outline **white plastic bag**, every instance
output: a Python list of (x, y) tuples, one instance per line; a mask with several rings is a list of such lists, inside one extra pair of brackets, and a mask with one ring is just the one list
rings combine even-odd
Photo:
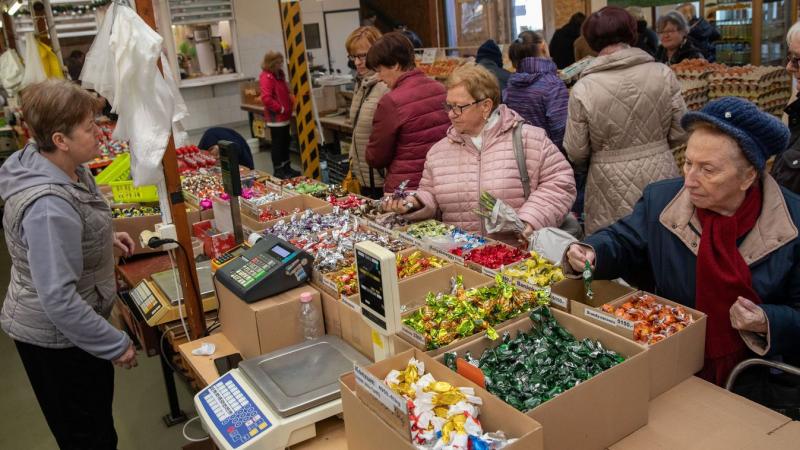
[(30, 85), (44, 81), (47, 79), (38, 49), (38, 42), (33, 32), (30, 32), (25, 34), (25, 70), (22, 85), (23, 88)]
[(501, 232), (521, 232), (526, 228), (513, 208), (502, 201), (498, 199), (495, 204), (489, 216), (484, 218), (484, 222), (486, 230), (490, 234)]
[(11, 95), (16, 95), (17, 92), (21, 87), (25, 72), (25, 69), (16, 50), (14, 49), (9, 49), (0, 56), (0, 81), (4, 89)]
[(86, 55), (83, 67), (79, 78), (84, 88), (93, 90), (108, 100), (109, 104), (113, 106), (115, 99), (115, 90), (116, 68), (109, 44), (113, 19), (115, 10), (118, 6), (112, 2), (107, 11), (91, 47)]
[(567, 247), (571, 244), (578, 241), (571, 234), (558, 228), (548, 227), (535, 231), (530, 238), (529, 251), (534, 251), (551, 261), (560, 262)]

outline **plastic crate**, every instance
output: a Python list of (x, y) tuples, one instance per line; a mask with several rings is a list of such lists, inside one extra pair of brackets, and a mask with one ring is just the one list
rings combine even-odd
[(130, 176), (130, 153), (122, 153), (116, 157), (114, 161), (99, 174), (95, 178), (95, 180), (98, 185), (103, 184), (108, 184), (112, 182), (129, 180)]
[(129, 181), (116, 181), (108, 183), (112, 189), (114, 201), (118, 203), (159, 202), (157, 186), (153, 185), (147, 185), (138, 187), (134, 187), (133, 181), (127, 180)]

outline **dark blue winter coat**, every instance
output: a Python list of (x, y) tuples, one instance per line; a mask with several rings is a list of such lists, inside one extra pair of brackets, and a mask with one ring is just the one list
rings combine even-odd
[[(687, 191), (683, 190), (683, 179), (672, 179), (651, 184), (644, 191), (643, 196), (629, 216), (587, 238), (585, 243), (592, 246), (596, 253), (595, 279), (615, 279), (620, 277), (640, 288), (690, 307), (695, 306), (696, 264), (701, 232), (701, 226)], [(751, 270), (754, 290), (758, 293), (769, 322), (769, 345), (765, 348), (762, 340), (753, 333), (741, 332), (742, 336), (750, 348), (763, 356), (800, 354), (800, 243), (796, 224), (800, 222), (800, 196), (780, 187), (771, 177), (767, 176), (762, 179), (763, 193), (762, 212), (753, 230), (740, 242), (739, 250)]]
[(563, 142), (567, 119), (569, 93), (563, 81), (558, 77), (555, 63), (548, 58), (528, 57), (521, 61), (516, 73), (511, 75), (503, 95), (503, 103), (518, 113), (531, 125), (544, 129), (549, 139), (563, 152)]

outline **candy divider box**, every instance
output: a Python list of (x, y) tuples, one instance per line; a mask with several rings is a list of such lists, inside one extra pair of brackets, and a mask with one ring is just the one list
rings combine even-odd
[[(694, 322), (682, 330), (652, 345), (648, 345), (649, 351), (650, 377), (650, 399), (654, 398), (672, 388), (702, 369), (704, 362), (705, 339), (707, 323), (707, 317), (704, 313), (684, 306), (685, 310), (693, 317)], [(607, 313), (598, 307), (576, 304), (573, 310), (572, 314), (604, 328), (630, 340), (635, 341), (633, 328), (635, 323)], [(671, 306), (682, 306), (675, 302), (659, 296), (641, 291), (637, 291), (631, 294), (607, 303), (616, 308), (622, 305), (635, 295), (644, 294), (653, 295), (658, 303)]]
[[(402, 318), (406, 318), (425, 305), (425, 300), (429, 292), (438, 293), (450, 293), (450, 280), (457, 275), (461, 275), (466, 289), (487, 286), (494, 284), (494, 280), (490, 277), (461, 266), (450, 265), (438, 270), (425, 273), (413, 278), (400, 286), (400, 292), (401, 307), (403, 307)], [(399, 348), (414, 348), (426, 351), (425, 337), (409, 326), (403, 324), (400, 332), (395, 336), (400, 342)], [(458, 340), (446, 346), (427, 351), (428, 355), (437, 355), (464, 342), (478, 338), (486, 332), (480, 331), (472, 335)]]
[(594, 294), (592, 299), (586, 298), (586, 291), (583, 279), (574, 279), (568, 278), (551, 286), (551, 296), (553, 304), (563, 305), (567, 305), (566, 309), (562, 307), (566, 312), (571, 312), (580, 305), (588, 305), (593, 307), (597, 307), (622, 297), (634, 293), (635, 289), (613, 281), (605, 280), (594, 280), (591, 285)]
[(273, 219), (266, 222), (261, 222), (255, 218), (247, 214), (242, 213), (242, 224), (252, 232), (262, 232), (266, 229), (271, 227), (280, 220), (291, 217), (292, 211), (298, 208), (302, 211), (309, 209), (319, 214), (326, 214), (333, 211), (333, 207), (328, 203), (322, 200), (306, 195), (298, 195), (285, 198), (260, 206), (260, 211), (269, 207), (286, 211), (290, 214), (282, 218)]
[(485, 433), (502, 431), (510, 438), (517, 438), (515, 442), (505, 446), (505, 450), (543, 450), (543, 429), (539, 423), (508, 405), (476, 384), (454, 372), (419, 350), (409, 350), (366, 367), (356, 367), (355, 371), (340, 376), (340, 383), (347, 441), (350, 450), (373, 450), (378, 447), (384, 450), (416, 450), (416, 446), (411, 442), (410, 425), (407, 411), (398, 405), (406, 405), (406, 400), (393, 392), (382, 380), (392, 369), (404, 370), (411, 358), (416, 358), (424, 364), (425, 373), (430, 373), (436, 381), (447, 382), (456, 387), (471, 387), (482, 401), (478, 418)]
[[(254, 199), (247, 199), (243, 197), (240, 197), (240, 208), (243, 216), (246, 215), (254, 219), (258, 219), (261, 210), (266, 208), (273, 202), (269, 202), (259, 205), (254, 203)], [(264, 195), (275, 194), (279, 195), (281, 197), (274, 201), (286, 199), (287, 197), (271, 186), (265, 184), (265, 190)], [(254, 198), (258, 199), (259, 197)]]
[[(587, 338), (598, 341), (606, 348), (625, 356), (625, 361), (573, 387), (525, 413), (543, 425), (545, 449), (603, 450), (647, 424), (650, 384), (648, 360), (649, 352), (647, 348), (585, 320), (551, 308), (551, 312), (557, 322), (579, 340)], [(486, 349), (499, 347), (501, 339), (494, 341), (482, 336), (478, 339), (462, 344), (453, 349), (461, 358), (468, 350), (474, 358), (479, 358)], [(507, 332), (514, 338), (518, 333), (530, 330), (533, 324), (527, 314), (496, 330), (501, 336)], [(445, 355), (439, 355), (434, 358), (441, 363)]]
[[(133, 240), (135, 244), (133, 255), (162, 252), (162, 249), (152, 249), (148, 247), (142, 247), (139, 237), (142, 231), (148, 230), (153, 231), (156, 224), (162, 222), (162, 215), (150, 215), (148, 216), (120, 217), (112, 219), (112, 227), (115, 232), (127, 232)], [(187, 204), (186, 206), (187, 214), (187, 220), (190, 226), (193, 224), (201, 221), (201, 214), (199, 210)], [(110, 209), (120, 208), (120, 209), (136, 207), (141, 205), (137, 203), (120, 203), (110, 205)], [(115, 249), (115, 255), (122, 255), (121, 251)]]

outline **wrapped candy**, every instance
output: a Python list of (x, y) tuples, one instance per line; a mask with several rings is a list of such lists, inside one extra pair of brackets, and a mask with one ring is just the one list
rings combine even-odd
[(424, 336), (427, 350), (431, 350), (448, 345), (458, 339), (466, 337), (485, 330), (489, 339), (497, 339), (497, 334), (492, 326), (513, 318), (536, 306), (549, 303), (549, 292), (544, 290), (538, 291), (521, 291), (503, 280), (498, 274), (495, 278), (495, 284), (467, 290), (463, 286), (463, 281), (460, 276), (455, 279), (454, 288), (451, 293), (427, 294), (425, 305), (403, 319), (403, 323)]
[(334, 274), (332, 278), (336, 284), (339, 295), (348, 297), (358, 293), (358, 281), (355, 266), (351, 265)]
[(556, 321), (547, 307), (540, 307), (529, 313), (533, 327), (528, 332), (520, 332), (513, 339), (508, 332), (503, 335), (501, 344), (494, 348), (487, 349), (477, 360), (468, 355), (457, 355), (452, 352), (445, 354), (445, 362), (451, 369), (456, 370), (456, 357), (460, 356), (483, 371), (487, 390), (517, 409), (524, 412), (532, 409), (575, 386), (624, 361), (624, 357), (603, 347), (601, 343), (587, 338), (579, 341)]
[(408, 278), (409, 277), (423, 272), (432, 268), (439, 268), (448, 263), (434, 256), (426, 256), (420, 251), (415, 251), (412, 253), (405, 256), (397, 255), (396, 264), (398, 279)]
[(342, 209), (351, 209), (356, 210), (365, 203), (365, 199), (359, 197), (353, 194), (351, 194), (346, 197), (342, 198), (338, 198), (334, 196), (328, 196), (327, 201), (335, 207), (338, 207)]
[(532, 251), (530, 254), (530, 258), (518, 264), (506, 268), (501, 272), (507, 279), (514, 280), (518, 280), (541, 287), (546, 287), (563, 280), (564, 276), (561, 267), (553, 265), (547, 259)]
[(485, 267), (492, 269), (497, 269), (503, 266), (513, 264), (527, 257), (527, 253), (519, 249), (502, 244), (493, 244), (472, 250), (466, 255), (465, 260), (470, 261)]
[[(251, 190), (251, 197), (247, 198), (250, 204), (255, 207), (262, 206), (269, 203), (282, 199), (283, 197), (282, 195), (274, 192), (268, 192), (258, 196)], [(244, 189), (243, 192), (244, 195)]]
[(483, 399), (475, 395), (474, 388), (454, 386), (448, 382), (438, 381), (430, 374), (424, 374), (424, 364), (420, 361), (412, 358), (403, 371), (393, 370), (385, 377), (384, 383), (407, 401), (412, 442), (420, 449), (429, 450), (467, 450), (468, 448), (499, 449), (514, 441), (507, 440), (502, 432), (484, 434), (479, 420), (480, 408)]
[(585, 290), (586, 294), (585, 294), (587, 299), (592, 299), (594, 295), (592, 288), (593, 273), (590, 261), (586, 259), (584, 269), (582, 276), (584, 283)]
[[(263, 223), (269, 221), (287, 216), (289, 212), (285, 210), (267, 207), (260, 210), (258, 220)], [(295, 209), (292, 213), (298, 213), (301, 211), (299, 209)]]
[(653, 295), (642, 293), (633, 296), (626, 300), (623, 304), (616, 308), (608, 304), (604, 304), (601, 308), (604, 312), (634, 323), (634, 338), (638, 343), (652, 345), (682, 330), (694, 322), (692, 315), (683, 306), (673, 306), (659, 303)]
[(406, 230), (406, 233), (415, 238), (419, 238), (443, 236), (451, 232), (455, 227), (433, 220), (429, 220), (410, 225)]
[(125, 208), (116, 208), (112, 209), (112, 218), (116, 219), (117, 218), (138, 217), (158, 215), (162, 214), (159, 207), (135, 206), (137, 207)]

